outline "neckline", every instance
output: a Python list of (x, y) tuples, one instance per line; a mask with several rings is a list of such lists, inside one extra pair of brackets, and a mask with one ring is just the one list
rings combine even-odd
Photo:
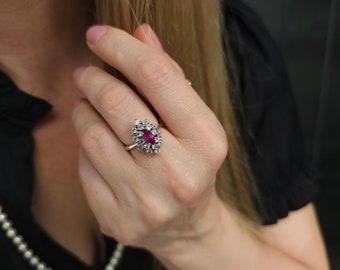
[[(52, 270), (48, 263), (44, 262), (35, 251), (35, 250), (31, 248), (30, 244), (26, 242), (26, 238), (22, 236), (4, 210), (2, 205), (0, 203), (0, 224), (3, 230), (3, 232), (10, 241), (15, 248), (19, 256), (21, 255), (22, 259), (27, 262), (25, 263), (28, 265), (39, 270)], [(106, 260), (105, 265), (100, 268), (114, 270), (120, 262), (124, 250), (124, 246), (116, 242), (115, 244), (116, 248), (111, 250), (111, 256), (106, 256)], [(46, 241), (46, 248), (48, 245), (50, 241)], [(84, 264), (83, 263), (78, 260), (79, 264)], [(90, 269), (95, 269), (90, 267), (89, 267), (85, 266)]]
[(16, 84), (12, 80), (10, 77), (0, 70), (0, 116), (4, 117), (8, 121), (14, 124), (22, 126), (22, 127), (31, 128), (43, 117), (51, 110), (52, 106), (46, 101), (28, 94), (18, 88)]

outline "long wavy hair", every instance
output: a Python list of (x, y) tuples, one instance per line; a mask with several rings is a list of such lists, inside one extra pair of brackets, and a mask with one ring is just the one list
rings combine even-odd
[(164, 49), (182, 68), (186, 76), (192, 83), (193, 87), (207, 104), (214, 112), (224, 127), (228, 141), (228, 155), (217, 176), (216, 189), (218, 194), (235, 216), (239, 222), (255, 232), (259, 221), (253, 205), (253, 195), (255, 190), (251, 176), (246, 153), (243, 148), (234, 111), (231, 102), (231, 97), (234, 89), (229, 82), (226, 66), (231, 63), (228, 45), (225, 41), (227, 35), (223, 22), (219, 0), (182, 0), (178, 1), (170, 0), (96, 0), (94, 9), (96, 10), (95, 19), (96, 23), (111, 25), (122, 29), (132, 34), (138, 25), (146, 22), (154, 29), (162, 43)]

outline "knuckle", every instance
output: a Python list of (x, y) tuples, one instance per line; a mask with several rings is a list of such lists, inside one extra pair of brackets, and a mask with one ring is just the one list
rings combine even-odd
[(93, 76), (100, 72), (99, 68), (94, 66), (89, 66), (85, 68), (84, 69), (76, 78), (75, 81), (77, 86), (81, 88), (82, 88), (87, 85), (91, 82)]
[(120, 230), (119, 234), (115, 235), (114, 236), (116, 240), (120, 243), (125, 246), (133, 246), (139, 243), (140, 242), (140, 238), (138, 234), (129, 230), (128, 231), (123, 229), (124, 230)]
[(172, 219), (173, 221), (174, 216), (171, 210), (163, 206), (160, 207), (159, 204), (152, 207), (147, 207), (143, 214), (144, 220), (148, 228), (153, 229), (153, 230), (158, 228), (164, 225), (169, 223)]
[(112, 227), (107, 224), (106, 222), (101, 222), (103, 221), (99, 220), (99, 228), (102, 233), (106, 235), (111, 237), (115, 237), (115, 233)]
[(140, 242), (140, 235), (136, 232), (135, 231), (130, 229), (129, 226), (124, 226), (121, 224), (112, 225), (112, 219), (108, 220), (102, 219), (104, 220), (99, 220), (99, 228), (102, 233), (107, 236), (115, 238), (118, 242), (126, 246), (136, 245), (136, 244)]
[(211, 142), (211, 150), (213, 154), (212, 157), (213, 162), (219, 165), (223, 162), (227, 155), (228, 151), (228, 144), (225, 133), (224, 133), (219, 136), (215, 136), (210, 140)]
[(102, 136), (103, 138), (104, 130), (105, 128), (103, 123), (99, 122), (94, 122), (96, 123), (90, 123), (84, 126), (81, 131), (80, 134), (80, 143), (85, 149), (89, 149), (96, 148), (101, 144)]
[(184, 71), (179, 65), (177, 62), (170, 58), (171, 57), (167, 55), (171, 60), (171, 61), (175, 68), (176, 68), (177, 72), (179, 72), (181, 76), (185, 77), (185, 75)]
[[(222, 127), (212, 133), (211, 129), (202, 128), (198, 128), (200, 136), (198, 143), (196, 140), (195, 144), (199, 143), (203, 146), (200, 149), (201, 153), (200, 154), (206, 163), (206, 165), (212, 165), (213, 167), (218, 166), (224, 161), (228, 152), (228, 144), (226, 135)], [(204, 141), (204, 144), (201, 142)]]
[(168, 59), (165, 54), (156, 54), (152, 56), (145, 55), (141, 56), (138, 62), (137, 67), (143, 80), (145, 80), (152, 87), (158, 87), (163, 85), (167, 85), (168, 83), (174, 79), (175, 72), (173, 64)]
[(196, 177), (185, 177), (187, 178), (180, 180), (181, 185), (177, 185), (176, 189), (174, 192), (175, 197), (179, 204), (185, 207), (189, 207), (195, 204), (199, 198), (203, 191), (201, 186), (200, 186), (199, 182)]
[(103, 218), (103, 217), (99, 218), (98, 221), (99, 228), (102, 233), (117, 240), (117, 241), (125, 246), (132, 246), (137, 244), (141, 241), (141, 237), (139, 233), (132, 227), (129, 224), (128, 226), (124, 223), (125, 224), (118, 222), (114, 224), (113, 224), (112, 220), (114, 220), (114, 219), (111, 215), (108, 216)]
[(112, 84), (108, 83), (103, 86), (99, 93), (98, 101), (100, 105), (100, 106), (105, 112), (115, 114), (119, 114), (124, 113), (129, 110), (130, 107), (133, 102), (132, 101), (133, 96), (127, 91), (122, 87), (113, 87)]

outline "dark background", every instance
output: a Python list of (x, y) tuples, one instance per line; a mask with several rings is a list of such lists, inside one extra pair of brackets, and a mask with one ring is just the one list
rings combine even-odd
[(314, 163), (319, 168), (321, 189), (316, 203), (322, 228), (326, 242), (331, 263), (333, 269), (340, 269), (340, 0), (243, 0), (261, 16), (272, 35), (277, 41), (283, 52), (291, 79), (304, 134), (306, 154)]

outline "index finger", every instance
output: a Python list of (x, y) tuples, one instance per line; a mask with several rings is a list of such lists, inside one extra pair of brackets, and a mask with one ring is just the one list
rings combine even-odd
[(92, 51), (109, 64), (125, 75), (138, 89), (148, 100), (156, 110), (168, 129), (175, 135), (179, 137), (193, 137), (192, 133), (197, 125), (201, 126), (205, 122), (210, 122), (212, 112), (210, 110), (190, 86), (182, 74), (176, 69), (171, 60), (165, 53), (145, 44), (122, 30), (106, 26), (95, 26), (90, 28), (87, 34), (88, 44)]

